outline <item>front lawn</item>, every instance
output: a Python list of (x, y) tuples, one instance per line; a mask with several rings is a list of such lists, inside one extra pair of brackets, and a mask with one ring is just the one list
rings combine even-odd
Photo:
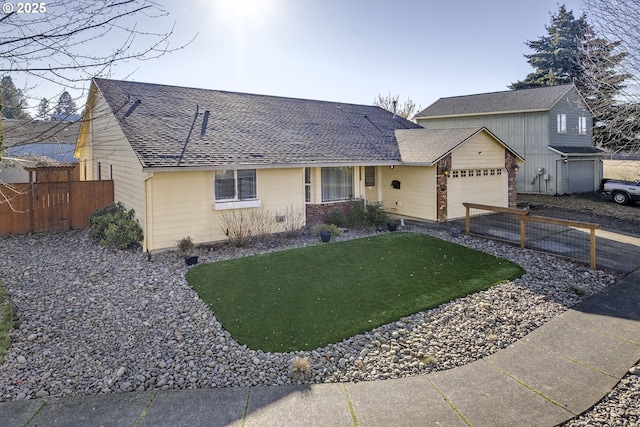
[(253, 349), (271, 352), (283, 352), (318, 348), (397, 320), (404, 316), (435, 307), (452, 300), (520, 276), (525, 273), (521, 267), (507, 260), (422, 234), (406, 233), (388, 233), (382, 235), (200, 265), (188, 271), (187, 281), (211, 308), (217, 318), (238, 342)]

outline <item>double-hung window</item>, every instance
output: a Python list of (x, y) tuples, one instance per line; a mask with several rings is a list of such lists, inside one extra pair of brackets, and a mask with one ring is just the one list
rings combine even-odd
[(582, 135), (586, 135), (587, 133), (587, 118), (583, 116), (582, 116), (578, 118), (578, 126), (579, 134)]
[(215, 172), (215, 201), (234, 201), (253, 200), (257, 198), (256, 183), (256, 169), (248, 170), (227, 170)]
[(567, 132), (566, 121), (566, 114), (557, 114), (557, 133), (563, 133), (563, 134)]
[(354, 196), (354, 178), (353, 167), (322, 167), (321, 172), (322, 202), (333, 202), (350, 200), (348, 199)]

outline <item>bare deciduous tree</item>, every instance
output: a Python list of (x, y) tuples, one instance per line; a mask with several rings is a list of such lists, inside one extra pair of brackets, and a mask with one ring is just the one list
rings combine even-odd
[[(622, 86), (607, 70), (607, 64), (602, 64), (599, 58), (592, 54), (591, 46), (582, 46), (582, 59), (584, 67), (591, 71), (584, 76), (585, 83), (593, 93), (588, 101), (594, 116), (602, 118), (600, 122), (595, 124), (610, 142), (609, 149), (616, 151), (627, 151), (636, 152), (640, 151), (640, 31), (637, 25), (640, 20), (640, 9), (636, 0), (584, 0), (591, 24), (600, 35), (613, 43), (618, 51), (624, 58), (618, 66), (627, 77)], [(614, 98), (603, 96), (604, 92), (617, 85), (621, 86)]]
[(397, 115), (409, 120), (412, 120), (415, 115), (419, 112), (421, 108), (415, 104), (415, 102), (409, 98), (403, 103), (399, 103), (399, 95), (392, 96), (390, 92), (388, 95), (384, 96), (380, 94), (374, 99), (373, 104), (389, 111), (396, 112)]
[[(6, 2), (3, 8), (4, 15), (0, 17), (0, 75), (9, 74), (15, 77), (28, 78), (30, 85), (36, 86), (43, 82), (52, 82), (65, 88), (86, 90), (85, 82), (94, 77), (109, 77), (117, 64), (137, 60), (147, 60), (159, 57), (173, 50), (182, 49), (185, 45), (172, 48), (169, 41), (174, 29), (172, 22), (164, 22), (169, 15), (161, 5), (151, 0), (51, 0), (47, 2), (31, 3), (20, 3)], [(2, 122), (0, 114), (0, 162), (4, 156)], [(0, 203), (7, 202), (8, 198), (0, 194)], [(157, 23), (161, 27), (165, 24), (165, 29), (157, 30)]]
[[(113, 66), (121, 62), (135, 59), (144, 60), (161, 56), (170, 50), (169, 39), (173, 31), (173, 27), (163, 33), (148, 29), (159, 18), (166, 17), (167, 13), (157, 3), (147, 0), (125, 0), (116, 2), (108, 0), (56, 0), (40, 4), (45, 8), (34, 13), (18, 13), (17, 9), (0, 17), (0, 73), (26, 73), (40, 78), (69, 86), (71, 82), (81, 82), (96, 76), (109, 75)], [(114, 45), (106, 51), (99, 42), (107, 40)]]

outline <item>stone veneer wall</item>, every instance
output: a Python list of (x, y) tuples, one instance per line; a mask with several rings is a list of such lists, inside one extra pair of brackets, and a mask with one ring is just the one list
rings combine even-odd
[[(447, 221), (447, 184), (448, 174), (451, 170), (451, 155), (449, 154), (437, 163), (437, 179), (436, 183), (437, 201), (437, 222), (443, 222)], [(447, 175), (444, 174), (446, 170)]]
[(508, 175), (508, 208), (517, 208), (517, 191), (516, 170), (512, 167), (517, 164), (516, 160), (517, 160), (515, 155), (507, 150), (505, 150), (505, 165)]

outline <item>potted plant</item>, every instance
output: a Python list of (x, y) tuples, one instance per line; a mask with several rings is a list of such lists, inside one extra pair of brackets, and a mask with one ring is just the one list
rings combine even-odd
[(392, 221), (391, 221), (387, 223), (387, 227), (389, 231), (394, 232), (392, 231), (396, 231), (397, 227), (397, 223)]
[(177, 243), (177, 249), (178, 255), (183, 257), (187, 266), (195, 265), (198, 261), (198, 256), (194, 254), (194, 250), (195, 246), (189, 235), (187, 237), (180, 239)]

